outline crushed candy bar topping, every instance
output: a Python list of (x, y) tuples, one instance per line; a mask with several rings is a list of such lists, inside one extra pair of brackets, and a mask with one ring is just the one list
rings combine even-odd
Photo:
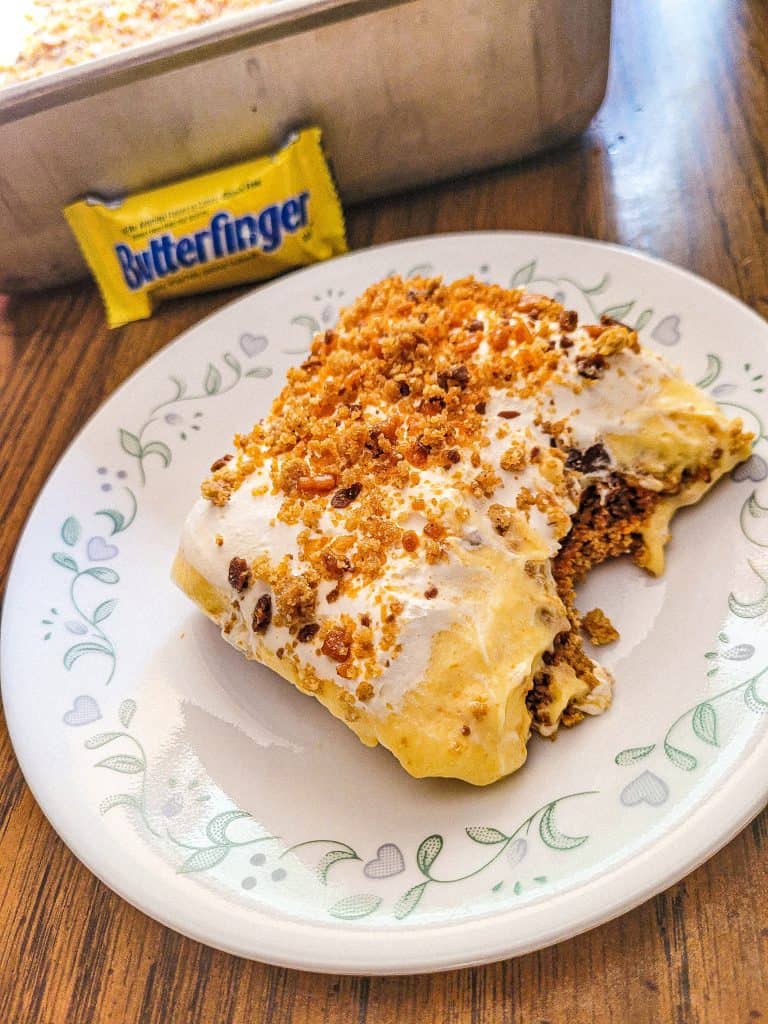
[(603, 610), (599, 608), (595, 608), (586, 613), (582, 618), (581, 624), (591, 643), (597, 646), (607, 645), (619, 639), (619, 633)]
[(351, 643), (345, 631), (341, 629), (332, 629), (326, 635), (322, 645), (322, 653), (336, 661), (343, 662), (349, 658), (351, 651)]
[[(580, 446), (554, 390), (569, 394), (572, 408), (622, 354), (640, 349), (636, 332), (614, 320), (580, 326), (575, 312), (546, 297), (466, 279), (446, 284), (439, 279), (391, 277), (371, 287), (339, 317), (338, 325), (315, 336), (307, 359), (290, 373), (267, 418), (234, 439), (234, 455), (216, 460), (201, 492), (213, 506), (224, 507), (242, 486), (276, 504), (271, 526), (293, 530), (296, 552), (273, 562), (266, 555), (247, 566), (239, 557), (230, 562), (230, 584), (240, 592), (257, 579), (272, 590), (257, 601), (252, 628), (261, 634), (272, 624), (290, 632), (283, 656), (296, 658), (296, 644), (310, 644), (317, 656), (335, 663), (336, 674), (355, 683), (348, 692), (362, 702), (373, 698), (368, 688), (399, 650), (403, 606), (388, 589), (388, 574), (399, 564), (425, 569), (457, 562), (460, 553), (494, 543), (513, 553), (548, 543), (552, 555), (569, 530), (585, 478), (610, 473), (611, 458), (601, 442)], [(364, 588), (366, 617), (345, 613)], [(435, 599), (439, 588), (424, 578), (417, 593)]]

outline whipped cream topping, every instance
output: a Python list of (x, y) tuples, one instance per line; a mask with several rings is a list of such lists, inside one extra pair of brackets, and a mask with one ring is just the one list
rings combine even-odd
[[(324, 605), (335, 618), (345, 613), (356, 619), (394, 598), (402, 605), (397, 646), (391, 654), (379, 653), (381, 674), (375, 681), (375, 693), (366, 705), (372, 713), (381, 715), (397, 708), (404, 694), (424, 676), (435, 636), (466, 616), (467, 589), (482, 586), (482, 570), (472, 567), (471, 552), (490, 547), (498, 553), (501, 566), (516, 560), (480, 508), (472, 511), (461, 536), (448, 540), (449, 557), (432, 565), (404, 553), (390, 559), (381, 576), (369, 586), (364, 586), (354, 593), (342, 592), (331, 606), (325, 601), (334, 584), (324, 580), (318, 591), (318, 620), (322, 619)], [(250, 561), (266, 554), (274, 564), (288, 555), (299, 565), (298, 526), (289, 526), (276, 518), (280, 503), (280, 495), (252, 495), (252, 487), (241, 487), (222, 508), (199, 499), (185, 520), (180, 551), (195, 570), (225, 592), (229, 589), (227, 574), (231, 558), (246, 556)], [(236, 621), (227, 638), (247, 652), (254, 652), (258, 641), (250, 625), (257, 599), (267, 589), (256, 582), (238, 598), (240, 608)], [(358, 682), (334, 675), (335, 664), (311, 642), (300, 645), (297, 652), (305, 664), (312, 665), (321, 677), (330, 677), (354, 694)], [(403, 496), (445, 497), (450, 488), (435, 474), (423, 474), (419, 484)], [(259, 640), (274, 652), (287, 646), (293, 638), (288, 628), (273, 625)], [(427, 518), (404, 507), (402, 525), (419, 533), (426, 524)], [(372, 624), (377, 641), (381, 640), (381, 624), (372, 616)], [(553, 635), (566, 626), (564, 619), (553, 623)], [(555, 584), (549, 579), (545, 588), (553, 594)], [(557, 543), (551, 537), (546, 547), (547, 553)], [(331, 523), (323, 523), (324, 529), (332, 533)], [(258, 477), (260, 470), (251, 478), (256, 485)], [(435, 597), (425, 596), (436, 589)]]
[[(482, 588), (482, 572), (472, 561), (471, 552), (490, 549), (498, 558), (498, 573), (508, 573), (511, 585), (527, 559), (542, 564), (541, 594), (550, 598), (556, 592), (547, 560), (556, 554), (565, 531), (559, 519), (534, 504), (525, 511), (531, 537), (518, 548), (495, 529), (487, 510), (494, 504), (514, 509), (524, 488), (534, 495), (547, 495), (564, 516), (571, 517), (578, 507), (579, 491), (547, 478), (542, 461), (529, 461), (517, 472), (499, 472), (500, 482), (489, 499), (467, 495), (466, 485), (475, 471), (465, 461), (448, 470), (423, 469), (415, 484), (391, 492), (392, 516), (399, 526), (421, 534), (432, 506), (459, 508), (464, 519), (460, 532), (446, 541), (448, 557), (433, 564), (402, 552), (392, 553), (381, 575), (370, 584), (343, 592), (332, 606), (325, 601), (334, 584), (322, 581), (318, 593), (318, 616), (347, 614), (356, 620), (391, 598), (402, 604), (396, 648), (380, 652), (374, 695), (365, 703), (370, 712), (380, 716), (398, 707), (404, 695), (424, 676), (435, 637), (465, 617), (468, 590)], [(552, 438), (541, 422), (563, 420), (568, 445), (583, 450), (628, 427), (627, 416), (641, 404), (649, 404), (673, 371), (653, 353), (625, 351), (613, 358), (598, 386), (566, 371), (552, 387), (522, 399), (502, 389), (492, 390), (487, 403), (484, 460), (496, 468), (512, 442), (547, 454)], [(227, 571), (232, 557), (244, 557), (250, 562), (265, 554), (273, 565), (288, 557), (300, 569), (299, 524), (291, 525), (278, 518), (283, 494), (273, 493), (268, 463), (256, 469), (221, 508), (199, 499), (186, 521), (180, 550), (191, 565), (224, 592), (228, 592)], [(263, 642), (273, 652), (288, 646), (293, 638), (287, 627), (273, 626), (257, 640), (250, 625), (256, 600), (267, 588), (257, 582), (238, 598), (239, 612), (227, 638), (249, 653)], [(311, 642), (298, 645), (295, 652), (301, 661), (354, 694), (359, 681), (336, 675), (334, 662)], [(342, 518), (330, 508), (323, 513), (319, 527), (327, 537), (343, 532)], [(572, 333), (576, 347), (589, 346), (589, 336), (582, 329)], [(583, 708), (591, 712), (604, 705), (604, 695), (596, 694)], [(382, 634), (379, 619), (371, 615), (377, 650)], [(581, 478), (582, 487), (608, 470), (603, 467)], [(563, 619), (553, 621), (551, 640), (567, 625)], [(494, 316), (478, 309), (477, 316), (490, 326)], [(412, 510), (414, 498), (424, 501), (424, 513)], [(484, 340), (475, 358), (483, 358)]]

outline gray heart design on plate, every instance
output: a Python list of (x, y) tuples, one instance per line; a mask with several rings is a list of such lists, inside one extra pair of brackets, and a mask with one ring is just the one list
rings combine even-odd
[(92, 561), (104, 561), (112, 559), (118, 555), (119, 549), (114, 545), (109, 544), (102, 536), (94, 536), (88, 541), (87, 550), (88, 558)]
[(712, 393), (714, 396), (721, 397), (734, 393), (737, 389), (736, 385), (731, 383), (723, 383), (713, 388)]
[(404, 859), (399, 847), (392, 843), (385, 843), (378, 848), (376, 857), (365, 864), (364, 873), (368, 878), (377, 879), (389, 878), (404, 871), (405, 867)]
[(507, 860), (509, 866), (514, 866), (521, 862), (526, 855), (528, 847), (527, 839), (520, 837), (511, 844), (507, 852)]
[(64, 723), (70, 726), (81, 726), (90, 724), (98, 720), (102, 717), (99, 707), (95, 699), (88, 695), (80, 695), (75, 698), (71, 709), (67, 710), (64, 714), (62, 719)]
[(753, 656), (755, 652), (755, 648), (752, 644), (739, 644), (722, 652), (722, 657), (726, 659), (738, 661), (747, 660)]
[(731, 476), (734, 481), (739, 482), (750, 480), (754, 482), (760, 482), (766, 479), (768, 475), (768, 466), (765, 461), (760, 455), (752, 454), (747, 460), (735, 467), (732, 471)]
[(162, 805), (161, 812), (165, 818), (169, 818), (178, 815), (183, 809), (183, 800), (179, 794), (174, 794)]
[(263, 336), (256, 336), (249, 333), (245, 333), (240, 336), (239, 343), (241, 349), (246, 356), (252, 357), (264, 351), (268, 345), (268, 339)]
[(667, 346), (672, 346), (677, 344), (680, 340), (680, 317), (676, 315), (668, 315), (661, 320), (656, 326), (651, 333), (651, 337), (660, 344)]
[(669, 791), (667, 784), (660, 777), (647, 770), (625, 786), (620, 795), (621, 803), (626, 806), (634, 806), (640, 803), (644, 802), (652, 806), (660, 806), (668, 799)]

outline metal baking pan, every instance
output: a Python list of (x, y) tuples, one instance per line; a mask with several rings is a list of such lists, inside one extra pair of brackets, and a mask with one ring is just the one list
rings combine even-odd
[(278, 148), (290, 129), (312, 122), (322, 126), (343, 199), (348, 203), (506, 162), (558, 144), (582, 131), (601, 104), (607, 79), (611, 0), (337, 0), (277, 0), (270, 4), (75, 67), (0, 89), (0, 288), (14, 292), (75, 280), (88, 272), (61, 213), (63, 205), (88, 192), (112, 198)]

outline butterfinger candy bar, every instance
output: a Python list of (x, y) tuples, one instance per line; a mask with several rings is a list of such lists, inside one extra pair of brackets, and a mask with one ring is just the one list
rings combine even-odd
[(241, 163), (115, 201), (88, 196), (63, 210), (100, 289), (111, 328), (151, 316), (157, 302), (171, 297), (216, 289), (268, 278), (291, 268), (323, 260), (346, 251), (343, 211), (321, 145), (319, 128), (302, 129), (276, 154)]

